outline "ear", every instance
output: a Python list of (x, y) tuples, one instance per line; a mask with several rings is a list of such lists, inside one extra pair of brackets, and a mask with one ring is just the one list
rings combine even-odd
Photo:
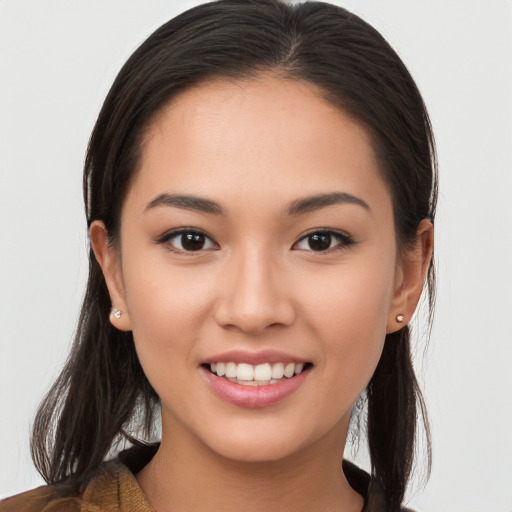
[[(131, 331), (131, 324), (128, 309), (126, 303), (124, 285), (120, 258), (116, 251), (109, 243), (106, 229), (102, 221), (94, 221), (91, 225), (89, 231), (89, 236), (92, 248), (96, 258), (102, 270), (109, 292), (112, 305), (112, 309), (110, 313), (110, 322), (118, 329), (124, 331)], [(116, 310), (116, 315), (113, 311)]]
[[(397, 268), (394, 293), (388, 317), (387, 329), (386, 333), (391, 333), (396, 331), (408, 324), (413, 315), (421, 295), (429, 267), (433, 252), (434, 238), (432, 223), (428, 220), (424, 219), (419, 224), (414, 245), (406, 250), (401, 256)], [(403, 316), (403, 320), (399, 321), (400, 316)]]

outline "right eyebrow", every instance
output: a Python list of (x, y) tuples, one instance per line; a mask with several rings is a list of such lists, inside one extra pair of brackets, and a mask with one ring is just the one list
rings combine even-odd
[(162, 193), (158, 195), (147, 204), (144, 210), (146, 212), (151, 209), (161, 206), (165, 206), (190, 210), (211, 214), (219, 215), (223, 215), (224, 213), (220, 205), (212, 200), (191, 195), (175, 194)]

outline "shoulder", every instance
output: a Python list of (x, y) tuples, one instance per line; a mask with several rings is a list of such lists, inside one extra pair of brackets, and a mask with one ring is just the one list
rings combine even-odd
[(110, 462), (101, 464), (95, 477), (78, 493), (71, 495), (65, 490), (66, 481), (63, 486), (55, 485), (42, 486), (5, 499), (0, 502), (0, 512), (75, 512), (88, 511), (93, 507), (102, 506), (101, 510), (118, 510), (117, 491), (119, 487), (119, 469), (115, 463)]
[[(0, 502), (0, 512), (87, 512), (91, 511), (112, 512), (135, 510), (139, 512), (154, 512), (139, 486), (135, 476), (138, 468), (145, 463), (143, 459), (128, 456), (122, 459), (102, 463), (98, 468), (93, 478), (76, 494), (72, 496), (63, 496), (64, 487), (54, 486), (43, 486), (6, 499)], [(66, 485), (66, 481), (62, 484)]]
[(18, 494), (0, 501), (0, 512), (72, 512), (80, 510), (79, 505), (74, 502), (74, 498), (59, 498), (55, 488), (51, 486), (42, 486), (32, 490)]

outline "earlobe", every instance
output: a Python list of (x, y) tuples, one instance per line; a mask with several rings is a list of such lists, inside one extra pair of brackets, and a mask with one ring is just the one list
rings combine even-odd
[(410, 322), (420, 298), (428, 271), (433, 253), (434, 236), (432, 223), (429, 220), (425, 219), (420, 222), (417, 231), (416, 240), (413, 247), (405, 251), (401, 258), (397, 272), (397, 276), (394, 294), (388, 316), (387, 331), (388, 334), (399, 330)]
[(131, 325), (126, 303), (123, 279), (119, 257), (114, 248), (109, 244), (107, 232), (103, 222), (99, 221), (94, 221), (91, 225), (89, 232), (90, 243), (96, 259), (101, 267), (109, 292), (112, 305), (109, 318), (111, 323), (118, 329), (124, 331), (131, 331)]

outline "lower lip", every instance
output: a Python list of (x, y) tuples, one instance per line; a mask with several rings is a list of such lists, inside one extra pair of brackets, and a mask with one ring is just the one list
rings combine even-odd
[(219, 377), (206, 369), (201, 367), (202, 370), (212, 390), (222, 399), (236, 406), (248, 408), (254, 408), (263, 407), (277, 403), (289, 396), (302, 385), (310, 372), (310, 368), (291, 378), (284, 379), (280, 382), (273, 384), (257, 386), (247, 386), (231, 382), (225, 378)]

